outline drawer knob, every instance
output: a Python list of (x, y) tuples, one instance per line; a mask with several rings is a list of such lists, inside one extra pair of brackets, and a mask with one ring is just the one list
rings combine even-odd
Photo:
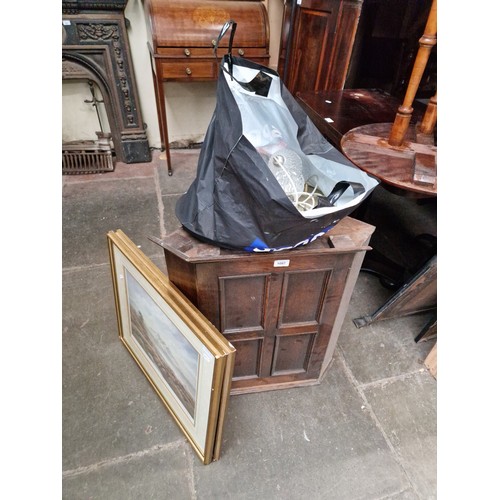
[(245, 53), (243, 49), (239, 48), (241, 49), (238, 49), (238, 53), (240, 56), (244, 56)]
[(192, 73), (192, 71), (189, 67), (185, 69), (185, 72), (187, 75), (191, 75)]
[(212, 42), (211, 42), (214, 47), (218, 44), (217, 43), (215, 39), (213, 39)]
[(186, 56), (190, 56), (191, 54), (190, 50), (187, 48), (186, 49), (185, 47), (184, 52)]

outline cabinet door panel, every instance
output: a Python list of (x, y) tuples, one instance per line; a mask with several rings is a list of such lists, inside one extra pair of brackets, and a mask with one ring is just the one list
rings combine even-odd
[(221, 315), (221, 332), (225, 334), (236, 331), (255, 330), (263, 330), (266, 311), (268, 288), (269, 274), (263, 274), (261, 275), (231, 276), (219, 278), (220, 307)]
[(353, 47), (363, 0), (301, 0), (285, 0), (280, 47), (279, 66), (284, 83), (294, 96), (299, 92), (325, 90), (340, 90), (344, 87)]
[(286, 374), (307, 372), (311, 353), (316, 335), (315, 333), (305, 333), (298, 335), (278, 335), (276, 338), (275, 350), (273, 362), (273, 367), (271, 375), (282, 375)]
[(322, 10), (328, 12), (332, 9), (332, 1), (330, 0), (302, 0), (301, 4), (300, 2), (300, 8), (305, 9)]
[(225, 275), (218, 278), (218, 290), (220, 318), (220, 330), (236, 348), (234, 378), (263, 377), (270, 377), (274, 343), (276, 320), (282, 280), (281, 274), (269, 273), (251, 273), (243, 274), (237, 273), (238, 269), (233, 269), (231, 265), (227, 265), (224, 271)]
[(302, 91), (311, 90), (317, 90), (320, 73), (319, 68), (322, 68), (324, 57), (324, 48), (326, 40), (329, 17), (329, 12), (315, 11), (304, 9), (300, 9), (297, 31), (300, 35), (300, 42), (295, 45), (295, 53), (291, 65), (291, 80), (290, 89), (293, 93), (297, 88)]
[(292, 272), (286, 273), (284, 277), (279, 318), (278, 324), (280, 328), (297, 324), (308, 325), (317, 325), (323, 305), (323, 300), (326, 288), (331, 272), (330, 270), (309, 271)]
[(247, 339), (242, 339), (238, 340), (230, 335), (226, 336), (236, 350), (236, 355), (233, 376), (233, 380), (239, 380), (251, 378), (256, 378), (260, 376), (260, 369), (262, 353), (263, 338), (259, 337)]

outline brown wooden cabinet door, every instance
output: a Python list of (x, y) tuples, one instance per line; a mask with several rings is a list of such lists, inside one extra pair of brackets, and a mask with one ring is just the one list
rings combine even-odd
[(266, 377), (270, 376), (270, 363), (274, 346), (274, 328), (282, 276), (278, 274), (250, 274), (219, 277), (219, 293), (221, 320), (221, 331), (239, 351), (240, 355), (237, 361), (237, 368), (234, 374), (233, 380)]
[(328, 41), (334, 37), (335, 22), (339, 6), (338, 2), (330, 2), (326, 10), (320, 10), (313, 4), (309, 9), (305, 4), (297, 10), (297, 18), (295, 24), (296, 34), (293, 41), (293, 55), (290, 65), (290, 73), (289, 90), (293, 93), (298, 90), (318, 90), (321, 85), (321, 75), (323, 66), (328, 63), (328, 56), (326, 52)]
[(292, 0), (285, 3), (280, 51), (279, 70), (285, 84), (292, 94), (302, 91), (333, 90), (343, 89), (350, 61), (363, 0), (302, 0), (299, 6), (296, 0)]
[(333, 271), (329, 269), (317, 269), (313, 271), (297, 271), (284, 274), (280, 300), (280, 308), (276, 324), (275, 339), (275, 348), (272, 359), (272, 376), (304, 373), (308, 377), (317, 376), (321, 365), (319, 339), (325, 300), (328, 296)]
[(233, 379), (233, 388), (256, 384), (256, 379), (263, 384), (280, 383), (318, 378), (343, 290), (352, 255), (337, 255), (298, 259), (289, 268), (273, 269), (271, 260), (263, 260), (261, 268), (248, 268), (238, 263), (229, 262), (199, 266), (198, 277), (200, 281), (198, 307), (237, 349)]

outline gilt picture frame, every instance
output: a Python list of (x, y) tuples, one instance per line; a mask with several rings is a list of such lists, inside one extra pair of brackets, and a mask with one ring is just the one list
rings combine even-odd
[(223, 426), (228, 404), (235, 356), (235, 349), (223, 336), (168, 279), (122, 230), (116, 230), (107, 234), (119, 337), (155, 390), (203, 463), (207, 464), (220, 458)]

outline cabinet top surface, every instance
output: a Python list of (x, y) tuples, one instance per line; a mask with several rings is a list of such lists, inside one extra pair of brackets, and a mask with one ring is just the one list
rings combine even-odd
[(229, 250), (205, 243), (197, 239), (181, 228), (171, 233), (162, 239), (150, 236), (150, 240), (185, 260), (189, 262), (204, 262), (235, 259), (249, 258), (249, 259), (270, 257), (274, 259), (278, 257), (285, 258), (291, 256), (295, 257), (329, 253), (350, 253), (369, 250), (368, 242), (375, 229), (373, 226), (350, 217), (345, 217), (333, 228), (323, 236), (308, 245), (291, 250), (259, 254), (235, 250)]

